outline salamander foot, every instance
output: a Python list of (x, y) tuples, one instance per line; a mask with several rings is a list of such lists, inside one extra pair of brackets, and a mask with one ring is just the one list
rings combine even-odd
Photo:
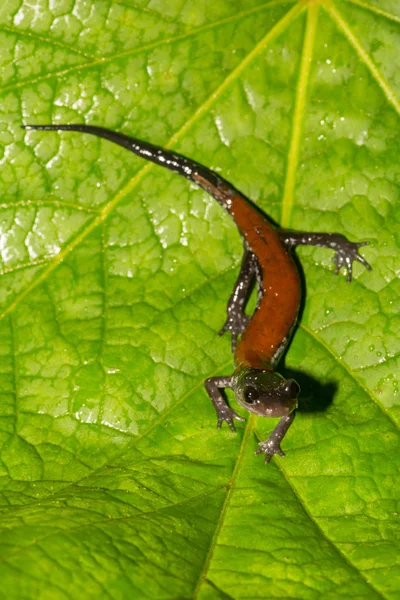
[(222, 336), (225, 332), (229, 331), (231, 334), (231, 341), (232, 353), (234, 354), (236, 349), (237, 341), (239, 335), (243, 333), (246, 328), (250, 318), (249, 316), (242, 314), (234, 313), (227, 316), (226, 322), (218, 333), (218, 336)]
[(294, 411), (287, 415), (282, 417), (268, 439), (268, 440), (259, 443), (260, 448), (254, 453), (257, 454), (265, 453), (265, 464), (269, 463), (273, 455), (277, 454), (283, 457), (285, 456), (284, 452), (281, 449), (280, 444), (290, 426), (293, 421), (295, 416), (295, 412)]
[(283, 458), (286, 454), (281, 450), (279, 442), (270, 438), (267, 441), (261, 442), (258, 444), (260, 447), (255, 453), (256, 455), (260, 454), (265, 453), (265, 464), (269, 463), (273, 455), (277, 454)]
[(333, 261), (336, 266), (334, 274), (338, 274), (341, 268), (345, 267), (347, 271), (347, 281), (350, 283), (352, 279), (352, 262), (357, 261), (364, 265), (367, 270), (372, 271), (371, 267), (364, 257), (359, 254), (358, 249), (364, 246), (369, 245), (369, 241), (359, 243), (351, 242), (345, 237), (339, 234), (338, 233), (337, 239)]
[(217, 411), (218, 420), (217, 427), (219, 430), (221, 427), (223, 422), (227, 423), (233, 433), (237, 432), (236, 431), (233, 421), (233, 419), (240, 421), (245, 422), (245, 419), (241, 417), (234, 411), (228, 407)]
[(220, 429), (224, 420), (228, 425), (233, 433), (235, 433), (235, 428), (233, 423), (233, 419), (241, 421), (245, 421), (245, 419), (236, 414), (228, 405), (224, 396), (221, 392), (221, 389), (226, 388), (231, 388), (235, 379), (231, 376), (224, 376), (220, 377), (212, 377), (205, 380), (204, 384), (216, 410), (218, 419), (217, 427)]
[(332, 249), (336, 253), (333, 260), (336, 266), (335, 273), (337, 275), (342, 267), (347, 268), (347, 281), (350, 282), (352, 278), (352, 262), (357, 261), (364, 265), (369, 270), (373, 270), (368, 262), (359, 254), (358, 249), (369, 244), (369, 242), (360, 242), (358, 243), (350, 242), (343, 234), (295, 232), (282, 230), (279, 233), (281, 241), (287, 248), (294, 248), (303, 245), (308, 245)]

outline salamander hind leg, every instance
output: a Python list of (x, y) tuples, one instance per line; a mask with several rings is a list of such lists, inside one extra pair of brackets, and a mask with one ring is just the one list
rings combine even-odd
[(233, 377), (212, 377), (205, 380), (204, 384), (217, 413), (218, 419), (217, 427), (220, 429), (224, 420), (228, 425), (233, 433), (235, 433), (235, 428), (233, 423), (233, 419), (240, 421), (245, 421), (245, 419), (236, 414), (228, 405), (221, 391), (224, 388), (232, 387)]
[(352, 266), (354, 261), (360, 262), (367, 270), (372, 270), (371, 266), (359, 252), (359, 248), (370, 244), (368, 241), (362, 242), (351, 242), (344, 236), (340, 234), (317, 233), (294, 232), (282, 230), (280, 233), (280, 238), (282, 243), (289, 248), (293, 248), (300, 245), (308, 245), (324, 247), (334, 250), (335, 254), (333, 260), (336, 266), (334, 273), (338, 274), (341, 268), (345, 267), (347, 271), (347, 281), (350, 282), (352, 278)]
[(221, 336), (227, 331), (231, 332), (232, 340), (232, 353), (235, 352), (238, 337), (245, 330), (250, 319), (245, 313), (245, 309), (255, 277), (257, 271), (258, 263), (256, 256), (250, 250), (245, 249), (240, 271), (232, 292), (227, 304), (227, 318), (223, 326), (218, 335)]

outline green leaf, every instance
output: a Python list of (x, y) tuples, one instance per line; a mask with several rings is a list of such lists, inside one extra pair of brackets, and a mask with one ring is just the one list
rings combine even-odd
[[(0, 265), (0, 558), (1, 598), (14, 599), (127, 598), (225, 600), (235, 598), (398, 598), (400, 593), (399, 542), (399, 422), (400, 290), (399, 269), (400, 9), (392, 0), (315, 1), (201, 0), (74, 1), (9, 0), (0, 7), (0, 140), (1, 144)], [(273, 424), (250, 416), (234, 437), (226, 427), (217, 432), (215, 413), (201, 383), (207, 375), (232, 373), (229, 337), (217, 338), (242, 251), (237, 230), (215, 201), (180, 177), (151, 165), (108, 142), (75, 133), (22, 132), (21, 123), (86, 122), (112, 128), (181, 152), (218, 171), (280, 223), (299, 230), (342, 232), (353, 240), (372, 241), (362, 252), (374, 268), (371, 273), (356, 264), (353, 284), (332, 275), (331, 253), (321, 249), (300, 249), (306, 284), (304, 311), (286, 360), (286, 368), (297, 371), (304, 403), (283, 444), (288, 456), (266, 465), (252, 453)]]

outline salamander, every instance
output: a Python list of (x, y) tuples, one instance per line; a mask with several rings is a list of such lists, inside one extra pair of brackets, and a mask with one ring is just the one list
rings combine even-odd
[[(353, 261), (358, 261), (371, 271), (370, 266), (358, 249), (370, 242), (351, 242), (341, 234), (294, 232), (275, 227), (255, 205), (225, 180), (210, 169), (177, 153), (101, 127), (77, 124), (55, 125), (27, 125), (22, 127), (30, 130), (65, 131), (82, 132), (103, 138), (121, 146), (141, 157), (179, 174), (206, 191), (226, 210), (235, 222), (243, 241), (244, 253), (240, 271), (227, 305), (227, 317), (219, 335), (230, 331), (235, 367), (233, 375), (207, 378), (204, 384), (218, 416), (218, 429), (224, 421), (235, 432), (234, 420), (245, 421), (228, 405), (223, 389), (231, 388), (239, 405), (250, 412), (263, 417), (280, 417), (279, 422), (267, 440), (260, 442), (256, 454), (264, 453), (267, 464), (275, 454), (284, 456), (281, 446), (281, 442), (294, 419), (300, 388), (294, 379), (286, 379), (276, 371), (277, 364), (289, 342), (297, 320), (301, 296), (301, 287), (298, 271), (292, 257), (292, 250), (299, 245), (308, 245), (324, 247), (334, 250), (335, 274), (344, 266), (347, 271), (347, 280), (351, 282)], [(257, 305), (251, 318), (245, 312), (246, 304), (254, 282), (257, 286)]]

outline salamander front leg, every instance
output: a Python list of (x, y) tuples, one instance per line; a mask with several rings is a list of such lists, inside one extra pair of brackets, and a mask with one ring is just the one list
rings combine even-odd
[(352, 265), (355, 260), (364, 265), (368, 270), (372, 269), (368, 262), (360, 255), (358, 251), (360, 247), (368, 245), (370, 242), (358, 242), (360, 243), (351, 242), (344, 236), (340, 234), (316, 233), (294, 232), (282, 230), (279, 233), (281, 241), (283, 244), (290, 248), (302, 245), (309, 245), (329, 248), (335, 251), (334, 262), (336, 266), (335, 274), (338, 274), (341, 268), (345, 267), (347, 271), (347, 281), (350, 282), (352, 278)]
[(233, 423), (233, 419), (241, 421), (245, 421), (245, 419), (236, 414), (228, 405), (220, 389), (232, 387), (233, 381), (233, 377), (213, 377), (205, 380), (204, 384), (207, 391), (217, 412), (218, 420), (217, 427), (220, 429), (224, 420), (229, 426), (232, 432), (235, 433), (235, 428)]
[(245, 249), (239, 274), (233, 290), (227, 304), (227, 318), (225, 323), (218, 335), (223, 335), (226, 331), (230, 331), (232, 337), (231, 341), (232, 345), (232, 353), (235, 352), (238, 337), (245, 329), (249, 321), (250, 317), (245, 314), (245, 308), (256, 273), (257, 273), (258, 263), (256, 256), (249, 250)]
[(257, 454), (265, 453), (265, 464), (269, 463), (273, 455), (278, 454), (284, 458), (285, 454), (280, 448), (280, 444), (286, 433), (293, 421), (295, 416), (295, 412), (289, 413), (289, 415), (282, 417), (278, 424), (273, 431), (268, 439), (268, 440), (259, 443), (260, 448), (254, 453)]

